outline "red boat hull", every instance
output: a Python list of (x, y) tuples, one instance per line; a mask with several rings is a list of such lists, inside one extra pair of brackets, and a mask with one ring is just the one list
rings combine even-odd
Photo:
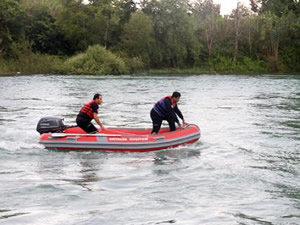
[(169, 148), (173, 148), (178, 146), (192, 143), (197, 141), (200, 137), (200, 130), (198, 126), (193, 124), (189, 124), (184, 128), (177, 128), (177, 131), (169, 132), (169, 128), (162, 128), (158, 135), (150, 135), (151, 129), (145, 129), (137, 128), (139, 129), (121, 128), (109, 128), (104, 130), (100, 130), (98, 134), (87, 134), (79, 127), (66, 128), (63, 133), (45, 133), (40, 136), (40, 143), (44, 145), (45, 147), (50, 149), (80, 151), (92, 150), (101, 151), (128, 152), (140, 152), (155, 151)]

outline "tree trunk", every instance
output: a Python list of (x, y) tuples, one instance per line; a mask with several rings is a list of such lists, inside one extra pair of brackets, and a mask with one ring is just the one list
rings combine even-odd
[(107, 49), (108, 36), (109, 30), (109, 16), (107, 16), (106, 23), (105, 35), (104, 39), (105, 43), (104, 44), (104, 48)]
[(273, 45), (274, 56), (276, 60), (278, 60), (279, 52), (279, 40), (276, 40), (274, 44)]
[(211, 57), (212, 53), (212, 49), (213, 39), (212, 35), (209, 35), (207, 28), (206, 30), (206, 34), (207, 44), (209, 59)]
[(235, 65), (236, 61), (238, 52), (239, 42), (239, 30), (240, 20), (238, 17), (237, 20), (235, 34), (235, 44), (233, 56), (233, 62)]
[(251, 57), (252, 55), (252, 48), (251, 35), (251, 31), (249, 27), (248, 37), (249, 51)]

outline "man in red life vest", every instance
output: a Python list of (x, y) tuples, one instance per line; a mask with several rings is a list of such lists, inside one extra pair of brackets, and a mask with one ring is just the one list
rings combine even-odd
[(181, 112), (178, 108), (177, 103), (179, 102), (181, 95), (179, 92), (173, 92), (172, 96), (167, 96), (163, 98), (155, 104), (150, 113), (153, 125), (152, 134), (157, 134), (159, 131), (163, 120), (167, 120), (169, 124), (170, 130), (170, 131), (174, 131), (176, 130), (175, 123), (176, 122), (180, 127), (181, 125), (176, 115), (177, 114), (182, 120), (183, 124), (185, 124), (185, 121), (183, 116)]
[(98, 93), (94, 95), (93, 100), (85, 104), (81, 109), (78, 115), (77, 114), (76, 122), (78, 126), (88, 133), (94, 133), (98, 132), (98, 130), (91, 122), (93, 118), (101, 128), (101, 129), (105, 129), (103, 125), (99, 119), (98, 114), (98, 109), (102, 102), (102, 95)]

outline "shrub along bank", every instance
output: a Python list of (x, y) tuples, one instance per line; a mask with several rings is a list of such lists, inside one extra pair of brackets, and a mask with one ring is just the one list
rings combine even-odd
[[(78, 54), (67, 59), (61, 58), (57, 56), (47, 55), (43, 55), (34, 53), (26, 54), (26, 56), (22, 54), (18, 54), (17, 58), (10, 60), (0, 60), (0, 74), (43, 74), (110, 74), (115, 75), (122, 74), (126, 74), (130, 72), (128, 68), (132, 68), (132, 67), (127, 66), (122, 58), (114, 54), (100, 45), (95, 45), (89, 47), (86, 52)], [(128, 64), (131, 62), (127, 60)]]
[(99, 45), (98, 45), (88, 47), (87, 51), (83, 53), (74, 56), (70, 58), (64, 63), (65, 67), (68, 71), (65, 71), (65, 73), (82, 74), (112, 74), (116, 75), (121, 74), (125, 74), (129, 72), (125, 63), (123, 59), (114, 54), (110, 51)]
[(202, 64), (189, 68), (155, 68), (147, 69), (139, 58), (131, 58), (124, 55), (121, 57), (99, 45), (95, 45), (89, 47), (85, 52), (66, 58), (50, 55), (45, 55), (34, 53), (26, 54), (26, 56), (22, 54), (18, 54), (18, 56), (10, 60), (0, 60), (0, 75), (15, 74), (78, 74), (101, 75), (114, 75), (138, 73), (165, 74), (213, 74), (217, 73), (222, 74), (259, 74), (270, 73), (274, 70), (270, 65), (264, 61), (254, 60), (247, 57), (240, 58), (235, 64), (230, 57), (218, 56)]

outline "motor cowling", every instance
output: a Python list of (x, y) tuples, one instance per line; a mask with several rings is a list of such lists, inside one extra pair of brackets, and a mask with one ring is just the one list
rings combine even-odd
[(44, 117), (40, 119), (37, 125), (37, 126), (36, 130), (41, 134), (45, 133), (49, 133), (62, 132), (66, 127), (63, 122), (63, 120), (62, 118), (52, 117)]

